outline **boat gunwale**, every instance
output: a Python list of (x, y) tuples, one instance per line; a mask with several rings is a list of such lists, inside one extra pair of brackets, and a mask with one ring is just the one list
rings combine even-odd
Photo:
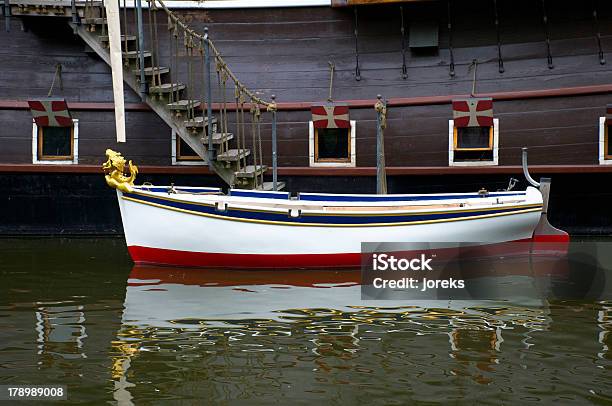
[[(451, 213), (498, 210), (503, 209), (513, 209), (535, 207), (534, 204), (542, 206), (541, 201), (535, 203), (529, 200), (526, 194), (524, 200), (499, 201), (499, 197), (489, 198), (481, 198), (463, 199), (458, 202), (448, 203), (444, 206), (438, 201), (420, 201), (416, 204), (407, 205), (403, 202), (395, 202), (400, 204), (377, 204), (356, 206), (348, 205), (341, 205), (331, 201), (329, 205), (318, 204), (305, 205), (298, 200), (289, 200), (280, 202), (276, 199), (269, 199), (255, 198), (266, 202), (253, 202), (251, 198), (238, 197), (233, 199), (231, 196), (210, 194), (202, 195), (181, 194), (182, 197), (204, 197), (214, 199), (213, 201), (207, 201), (168, 197), (169, 194), (162, 192), (150, 192), (132, 191), (133, 194), (152, 197), (178, 203), (184, 203), (214, 208), (221, 213), (229, 209), (241, 211), (278, 214), (284, 214), (292, 210), (300, 210), (300, 215), (317, 216), (382, 216), (446, 214)], [(225, 210), (218, 210), (219, 203), (225, 204)], [(380, 209), (384, 213), (375, 213), (374, 209)], [(472, 204), (469, 200), (474, 200), (481, 204)], [(344, 208), (348, 209), (343, 212)]]
[[(542, 204), (533, 204), (522, 206), (515, 206), (515, 210), (508, 208), (508, 210), (495, 213), (449, 218), (443, 218), (427, 220), (401, 221), (396, 222), (376, 223), (314, 223), (291, 221), (268, 220), (228, 216), (215, 213), (208, 213), (179, 208), (137, 199), (127, 196), (121, 196), (122, 199), (136, 203), (143, 204), (168, 210), (226, 221), (231, 221), (285, 226), (326, 227), (382, 227), (407, 226), (438, 223), (473, 220), (530, 213), (535, 212), (541, 212)], [(288, 212), (269, 212), (275, 214), (283, 214)], [(212, 205), (204, 205), (202, 206), (215, 207)], [(443, 214), (434, 212), (429, 214)], [(312, 215), (306, 212), (305, 216)]]

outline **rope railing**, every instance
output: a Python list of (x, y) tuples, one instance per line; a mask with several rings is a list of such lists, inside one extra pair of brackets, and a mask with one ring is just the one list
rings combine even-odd
[(197, 42), (201, 44), (207, 42), (212, 52), (217, 64), (217, 70), (225, 75), (234, 83), (236, 88), (247, 96), (251, 103), (264, 106), (266, 110), (271, 111), (276, 109), (276, 104), (273, 102), (268, 102), (259, 97), (245, 86), (230, 69), (218, 49), (207, 34), (200, 34), (191, 28), (167, 7), (163, 0), (150, 0), (154, 8), (159, 4), (162, 10), (167, 14), (169, 21), (182, 29), (186, 38), (191, 37), (190, 41), (193, 43)]

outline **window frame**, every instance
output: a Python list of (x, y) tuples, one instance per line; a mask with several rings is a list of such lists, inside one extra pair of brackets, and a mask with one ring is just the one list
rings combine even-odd
[(309, 121), (309, 167), (356, 167), (356, 120), (350, 120), (350, 124), (348, 138), (349, 136), (348, 145), (348, 158), (334, 159), (336, 158), (318, 158), (318, 129), (314, 128), (313, 121)]
[[(490, 127), (490, 142), (491, 148), (456, 148), (457, 142), (457, 131), (453, 119), (449, 119), (449, 145), (448, 162), (449, 166), (498, 166), (499, 162), (499, 118), (493, 118), (493, 127)], [(463, 152), (465, 151), (492, 151), (492, 160), (467, 161), (455, 161), (455, 152)]]
[(172, 130), (171, 135), (171, 164), (174, 165), (197, 166), (208, 165), (208, 161), (199, 157), (180, 157), (180, 138), (174, 130)]
[(608, 127), (612, 124), (607, 124), (607, 117), (600, 117), (599, 136), (599, 161), (600, 165), (608, 165), (612, 164), (612, 154), (608, 154), (609, 138), (611, 134)]
[(481, 148), (464, 148), (458, 147), (459, 128), (454, 126), (453, 129), (453, 139), (454, 137), (453, 145), (454, 151), (489, 151), (493, 150), (494, 146), (494, 126), (489, 127), (489, 146)]
[(32, 121), (33, 125), (32, 130), (32, 164), (50, 164), (61, 165), (78, 164), (78, 149), (79, 127), (79, 119), (72, 119), (73, 124), (70, 128), (70, 135), (71, 155), (61, 156), (43, 155), (42, 150), (42, 139), (44, 136), (44, 126), (38, 126), (33, 118)]

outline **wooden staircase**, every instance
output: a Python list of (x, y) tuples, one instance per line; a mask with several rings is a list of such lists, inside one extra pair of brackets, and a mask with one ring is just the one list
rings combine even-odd
[[(251, 150), (242, 145), (240, 149), (229, 146), (235, 143), (234, 134), (218, 132), (217, 119), (212, 116), (210, 124), (202, 108), (200, 100), (187, 99), (187, 85), (184, 83), (170, 82), (170, 67), (152, 66), (153, 50), (143, 50), (145, 79), (147, 83), (148, 92), (144, 100), (159, 117), (206, 162), (208, 162), (208, 125), (212, 126), (213, 146), (211, 169), (223, 179), (229, 186), (244, 189), (254, 189), (273, 190), (272, 182), (262, 182), (263, 175), (267, 170), (266, 165), (248, 164), (248, 160), (251, 156)], [(109, 39), (104, 26), (106, 23), (101, 2), (90, 2), (94, 5), (85, 14), (80, 6), (77, 12), (79, 19), (72, 18), (69, 23), (73, 30), (104, 62), (110, 66)], [(140, 71), (138, 64), (140, 53), (135, 35), (121, 35), (123, 63), (123, 80), (135, 93), (140, 94)], [(70, 2), (58, 1), (54, 9), (59, 9), (61, 4), (66, 10), (53, 14), (53, 16), (70, 17)], [(13, 15), (38, 15), (38, 8), (13, 9)], [(195, 117), (191, 118), (186, 114), (188, 110), (194, 111)], [(285, 185), (278, 181), (277, 190), (281, 190)], [(154, 83), (154, 76), (161, 80), (161, 84)], [(51, 14), (45, 12), (46, 17)]]

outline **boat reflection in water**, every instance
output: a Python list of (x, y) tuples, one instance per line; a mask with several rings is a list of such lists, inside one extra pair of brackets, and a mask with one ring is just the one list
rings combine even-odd
[[(134, 266), (128, 280), (121, 328), (113, 345), (113, 378), (115, 382), (114, 399), (129, 404), (133, 396), (139, 399), (151, 393), (136, 383), (164, 379), (175, 381), (173, 389), (159, 395), (164, 400), (181, 399), (186, 395), (220, 401), (244, 398), (265, 403), (279, 397), (269, 385), (283, 392), (283, 382), (289, 383), (295, 399), (323, 400), (336, 394), (346, 401), (358, 400), (336, 385), (342, 383), (353, 385), (385, 385), (383, 370), (406, 378), (416, 393), (424, 383), (413, 374), (445, 382), (449, 376), (462, 376), (474, 384), (489, 383), (500, 363), (516, 363), (517, 352), (528, 351), (535, 345), (538, 332), (548, 331), (552, 322), (550, 305), (541, 287), (569, 277), (557, 267), (544, 274), (521, 272), (516, 275), (505, 275), (501, 288), (506, 299), (497, 301), (471, 300), (361, 300), (360, 271), (253, 271), (201, 270), (159, 267)], [(500, 293), (500, 279), (475, 274), (472, 282), (496, 284)], [(444, 400), (456, 394), (456, 389), (448, 388), (435, 395)], [(409, 376), (394, 369), (409, 367), (412, 371)]]

